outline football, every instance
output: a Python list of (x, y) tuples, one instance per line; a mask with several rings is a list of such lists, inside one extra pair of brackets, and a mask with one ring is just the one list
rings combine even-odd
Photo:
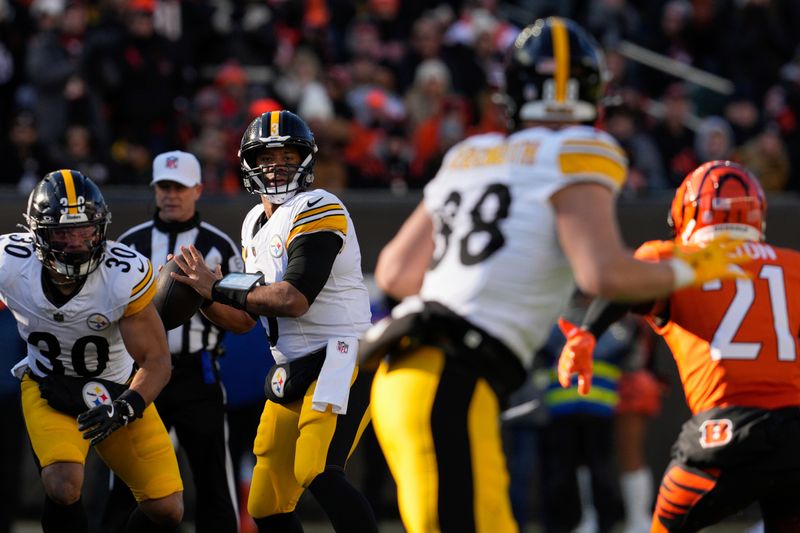
[(152, 301), (158, 312), (167, 331), (175, 328), (187, 322), (198, 310), (204, 298), (191, 287), (173, 279), (170, 275), (171, 271), (182, 274), (181, 269), (174, 260), (169, 260), (160, 271), (156, 283), (156, 293)]

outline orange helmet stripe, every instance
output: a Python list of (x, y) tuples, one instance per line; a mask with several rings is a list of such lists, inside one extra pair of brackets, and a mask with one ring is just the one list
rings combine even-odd
[(570, 74), (570, 60), (569, 38), (566, 26), (563, 20), (557, 17), (553, 17), (551, 27), (551, 35), (553, 42), (554, 58), (556, 63), (555, 76), (556, 87), (555, 96), (557, 102), (562, 103), (566, 101), (567, 91), (567, 84)]
[(68, 214), (78, 214), (77, 198), (73, 176), (71, 171), (63, 168), (60, 172), (64, 180), (65, 190), (67, 197)]

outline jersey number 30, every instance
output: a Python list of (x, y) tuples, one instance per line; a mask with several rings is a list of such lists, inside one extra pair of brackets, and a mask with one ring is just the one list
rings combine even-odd
[[(469, 211), (471, 226), (466, 234), (458, 241), (460, 262), (466, 266), (475, 265), (485, 260), (499, 250), (505, 243), (505, 238), (498, 225), (500, 221), (508, 217), (511, 203), (511, 195), (507, 185), (496, 183), (488, 186), (475, 204)], [(450, 245), (451, 236), (454, 232), (453, 223), (461, 207), (462, 197), (458, 191), (452, 191), (437, 214), (438, 222), (438, 246), (431, 263), (430, 270), (435, 269), (446, 255)], [(480, 249), (475, 250), (475, 242), (484, 244)]]

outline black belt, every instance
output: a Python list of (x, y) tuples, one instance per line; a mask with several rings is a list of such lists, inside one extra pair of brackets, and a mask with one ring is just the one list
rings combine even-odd
[[(420, 344), (425, 344), (441, 348), (446, 354), (464, 366), (473, 370), (486, 380), (503, 403), (508, 395), (524, 383), (527, 373), (519, 359), (504, 343), (468, 321), (439, 302), (426, 302), (415, 326), (418, 330)], [(390, 353), (390, 357), (403, 356), (399, 353)]]

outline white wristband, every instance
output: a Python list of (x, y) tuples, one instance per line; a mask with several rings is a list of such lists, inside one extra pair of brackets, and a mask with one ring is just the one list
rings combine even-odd
[(669, 264), (673, 272), (674, 280), (673, 286), (675, 291), (676, 290), (692, 285), (694, 283), (696, 276), (694, 269), (684, 260), (676, 258), (671, 258)]

